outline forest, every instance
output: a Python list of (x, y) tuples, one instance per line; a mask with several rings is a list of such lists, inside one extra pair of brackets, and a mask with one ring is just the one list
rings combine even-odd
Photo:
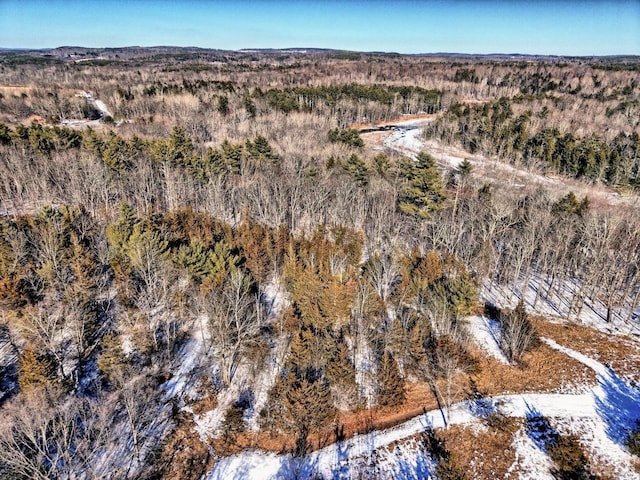
[[(396, 426), (429, 410), (440, 411), (446, 428), (428, 429), (412, 440), (430, 459), (433, 479), (504, 478), (518, 465), (512, 441), (521, 432), (547, 428), (543, 443), (556, 478), (636, 478), (640, 448), (638, 376), (640, 361), (640, 116), (637, 59), (573, 59), (407, 56), (324, 51), (220, 52), (94, 51), (69, 47), (49, 52), (0, 52), (0, 411), (0, 479), (216, 478), (216, 467), (248, 450), (286, 455), (292, 465), (331, 445)], [(589, 451), (579, 434), (566, 432), (541, 415), (520, 419), (496, 413), (483, 417), (484, 433), (476, 434), (452, 424), (457, 404), (519, 393), (563, 394), (597, 382), (593, 372), (552, 346), (553, 342), (595, 357), (618, 372), (635, 402), (619, 444), (632, 463), (612, 466)], [(403, 122), (421, 122), (420, 149), (412, 153), (390, 144), (386, 135)], [(503, 363), (488, 355), (474, 336), (473, 318), (495, 323)], [(399, 478), (371, 457), (350, 467), (350, 478)], [(292, 478), (324, 478), (321, 473), (291, 468)], [(429, 148), (449, 154), (465, 152), (454, 165)], [(463, 449), (464, 442), (485, 444)]]

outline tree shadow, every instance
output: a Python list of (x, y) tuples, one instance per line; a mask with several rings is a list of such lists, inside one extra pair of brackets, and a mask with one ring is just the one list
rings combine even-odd
[(412, 458), (408, 458), (406, 454), (397, 454), (392, 474), (392, 478), (399, 480), (416, 480), (433, 478), (435, 468), (433, 459), (429, 453), (425, 448), (420, 448)]
[[(324, 478), (317, 471), (320, 457), (312, 455), (297, 456), (293, 451), (284, 457), (280, 467), (274, 478), (286, 480), (298, 480), (307, 479)], [(246, 477), (236, 477), (239, 478), (248, 478)]]
[(609, 438), (618, 444), (624, 445), (627, 438), (640, 418), (640, 389), (630, 386), (611, 369), (606, 366), (606, 371), (598, 373), (599, 387), (594, 393), (597, 412), (606, 425), (606, 431)]
[(498, 414), (497, 406), (493, 398), (488, 397), (486, 393), (479, 390), (475, 381), (471, 378), (470, 383), (470, 389), (467, 393), (468, 401), (468, 408), (471, 414), (483, 420), (486, 420)]
[(556, 443), (556, 442), (559, 437), (559, 433), (551, 425), (549, 421), (541, 412), (536, 409), (532, 405), (526, 404), (527, 410), (525, 414), (526, 425), (525, 427), (528, 436), (539, 449), (548, 454), (548, 447)]

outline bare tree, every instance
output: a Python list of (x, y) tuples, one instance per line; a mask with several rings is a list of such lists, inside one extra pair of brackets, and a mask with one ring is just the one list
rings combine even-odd
[(253, 289), (248, 276), (239, 270), (234, 270), (229, 276), (221, 289), (217, 289), (208, 294), (202, 301), (201, 308), (209, 319), (209, 326), (213, 345), (216, 349), (220, 364), (223, 383), (229, 384), (245, 352), (255, 340), (261, 325), (261, 315), (258, 295)]
[(91, 473), (97, 456), (109, 443), (109, 427), (110, 420), (105, 409), (99, 403), (85, 399), (65, 398), (62, 392), (55, 389), (40, 389), (16, 399), (5, 407), (5, 419), (0, 425), (0, 472), (4, 468), (11, 478), (46, 479), (56, 478), (60, 479), (101, 478)]

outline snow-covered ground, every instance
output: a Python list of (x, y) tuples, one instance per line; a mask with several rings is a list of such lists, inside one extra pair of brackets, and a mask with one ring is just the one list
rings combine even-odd
[(515, 434), (511, 445), (514, 449), (516, 458), (514, 464), (510, 467), (509, 473), (514, 472), (519, 480), (554, 480), (551, 470), (553, 463), (546, 453), (539, 447), (527, 433), (524, 427), (518, 430)]
[(195, 387), (194, 377), (197, 372), (200, 361), (207, 356), (211, 347), (211, 338), (205, 317), (200, 317), (195, 320), (192, 331), (191, 337), (182, 348), (180, 354), (180, 361), (178, 369), (168, 381), (163, 386), (163, 387), (169, 398), (179, 397), (178, 398), (191, 396)]
[[(640, 476), (632, 469), (633, 457), (622, 445), (630, 427), (640, 416), (640, 389), (627, 384), (608, 367), (571, 349), (561, 346), (549, 339), (543, 339), (548, 345), (585, 364), (597, 373), (599, 383), (590, 394), (533, 394), (507, 395), (482, 400), (483, 408), (477, 409), (477, 401), (466, 401), (453, 405), (446, 413), (449, 425), (479, 423), (488, 409), (510, 417), (528, 418), (534, 413), (553, 420), (553, 426), (561, 431), (568, 429), (580, 436), (594, 458), (614, 471), (621, 480), (637, 480)], [(300, 458), (257, 451), (248, 451), (220, 460), (206, 478), (210, 480), (236, 478), (266, 479), (277, 478), (352, 478), (365, 465), (371, 465), (373, 452), (380, 452), (384, 447), (411, 437), (430, 428), (445, 428), (445, 419), (441, 411), (433, 410), (390, 429), (368, 433), (331, 445)], [(511, 468), (524, 478), (544, 479), (552, 463), (532, 438), (525, 437), (521, 430), (513, 437), (518, 462)], [(402, 447), (404, 454), (386, 456), (386, 471), (378, 476), (384, 478), (416, 478), (415, 471), (422, 469), (423, 475), (428, 476), (430, 461), (426, 455), (406, 454), (413, 446)]]
[[(177, 371), (163, 386), (168, 398), (177, 398), (182, 409), (193, 414), (196, 429), (203, 442), (207, 443), (209, 438), (217, 436), (226, 413), (233, 404), (241, 399), (246, 403), (245, 420), (250, 429), (257, 430), (259, 414), (267, 402), (269, 391), (275, 383), (287, 353), (289, 345), (286, 335), (280, 336), (273, 342), (261, 368), (256, 370), (248, 361), (240, 361), (231, 379), (230, 384), (220, 391), (217, 397), (217, 405), (211, 410), (195, 414), (189, 404), (189, 400), (198, 398), (199, 381), (206, 372), (210, 376), (216, 376), (217, 368), (215, 360), (216, 352), (211, 343), (211, 336), (206, 316), (201, 316), (194, 321), (189, 339), (180, 350)], [(273, 279), (261, 288), (261, 302), (266, 311), (267, 322), (277, 322), (289, 304), (285, 290), (277, 279)]]
[(101, 113), (101, 119), (92, 120), (86, 119), (66, 119), (61, 122), (61, 125), (68, 127), (72, 127), (83, 128), (88, 126), (91, 127), (98, 127), (102, 125), (101, 121), (103, 117), (113, 116), (106, 104), (101, 100), (94, 98), (90, 92), (83, 91), (75, 96), (85, 98), (88, 103)]
[(500, 362), (506, 364), (510, 363), (500, 348), (499, 344), (500, 334), (500, 327), (499, 322), (482, 316), (474, 316), (466, 318), (467, 329), (472, 336), (475, 343), (488, 354)]
[(388, 148), (398, 151), (411, 158), (415, 158), (416, 154), (420, 152), (424, 147), (422, 137), (423, 133), (422, 129), (415, 126), (409, 125), (394, 129), (388, 138), (384, 140), (383, 145)]
[[(488, 280), (483, 283), (480, 292), (480, 301), (504, 308), (514, 308), (522, 297), (527, 311), (550, 318), (555, 318), (579, 320), (582, 325), (588, 326), (610, 334), (640, 335), (640, 324), (629, 320), (630, 308), (621, 306), (612, 309), (611, 321), (606, 323), (607, 311), (607, 305), (600, 299), (584, 298), (584, 303), (576, 319), (576, 312), (569, 312), (572, 298), (578, 288), (575, 282), (566, 280), (549, 291), (549, 285), (548, 281), (535, 274), (530, 276), (528, 284), (524, 289), (522, 285), (514, 286), (502, 286)], [(640, 318), (640, 305), (635, 312), (635, 317)]]

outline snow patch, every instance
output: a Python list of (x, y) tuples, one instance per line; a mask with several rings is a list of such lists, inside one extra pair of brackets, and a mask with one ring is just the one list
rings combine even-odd
[(487, 353), (498, 361), (504, 364), (509, 364), (509, 361), (500, 348), (499, 344), (500, 332), (500, 325), (498, 321), (492, 320), (482, 316), (474, 316), (466, 318), (467, 326), (468, 331), (472, 336), (476, 344)]
[(257, 431), (259, 428), (258, 422), (260, 411), (267, 405), (269, 391), (275, 384), (284, 364), (285, 359), (288, 352), (289, 343), (286, 335), (282, 335), (276, 342), (275, 346), (266, 360), (265, 365), (256, 379), (254, 383), (254, 399), (253, 404), (249, 410), (245, 413), (245, 419), (250, 429)]
[(277, 276), (273, 276), (268, 282), (261, 287), (261, 302), (265, 307), (268, 315), (273, 318), (278, 317), (283, 314), (283, 313), (290, 304), (286, 289), (279, 278)]
[(515, 434), (511, 445), (515, 452), (515, 460), (509, 469), (507, 473), (514, 473), (519, 480), (554, 480), (551, 470), (553, 467), (553, 463), (546, 453), (538, 447), (527, 433), (525, 428), (521, 428)]
[(613, 440), (609, 435), (603, 422), (593, 418), (583, 418), (570, 421), (563, 419), (557, 419), (553, 422), (556, 429), (559, 433), (564, 435), (573, 434), (579, 437), (581, 445), (586, 451), (593, 470), (606, 470), (610, 478), (615, 478), (619, 480), (639, 480), (640, 476), (634, 469), (635, 457), (628, 452), (625, 447)]
[(640, 388), (629, 385), (610, 368), (599, 362), (576, 351), (560, 345), (548, 338), (542, 338), (550, 347), (562, 352), (594, 370), (597, 374), (598, 386), (594, 388), (592, 393), (596, 410), (608, 437), (619, 445), (623, 445), (632, 428), (640, 418)]
[(424, 143), (422, 140), (422, 129), (412, 126), (406, 126), (394, 129), (393, 133), (388, 138), (384, 140), (383, 145), (388, 148), (399, 151), (403, 154), (411, 158), (415, 158), (417, 153), (418, 153), (424, 148)]
[(179, 368), (168, 381), (164, 383), (163, 387), (169, 398), (188, 396), (190, 388), (196, 387), (193, 385), (194, 375), (200, 365), (200, 361), (207, 356), (210, 343), (210, 334), (206, 324), (207, 322), (206, 317), (198, 317), (194, 323), (194, 327), (191, 338), (182, 346), (179, 355)]
[(486, 280), (481, 287), (480, 300), (485, 303), (489, 303), (501, 308), (514, 308), (518, 301), (522, 298), (528, 312), (532, 312), (546, 317), (579, 320), (582, 325), (589, 326), (605, 333), (611, 334), (640, 335), (640, 326), (628, 320), (633, 316), (640, 317), (640, 310), (630, 315), (630, 309), (623, 306), (612, 308), (611, 322), (606, 322), (607, 314), (607, 305), (600, 299), (585, 298), (583, 306), (577, 312), (571, 309), (572, 299), (580, 289), (575, 280), (566, 280), (551, 286), (548, 280), (536, 274), (532, 274), (526, 286), (522, 285), (524, 277), (520, 285), (499, 285), (492, 281)]

